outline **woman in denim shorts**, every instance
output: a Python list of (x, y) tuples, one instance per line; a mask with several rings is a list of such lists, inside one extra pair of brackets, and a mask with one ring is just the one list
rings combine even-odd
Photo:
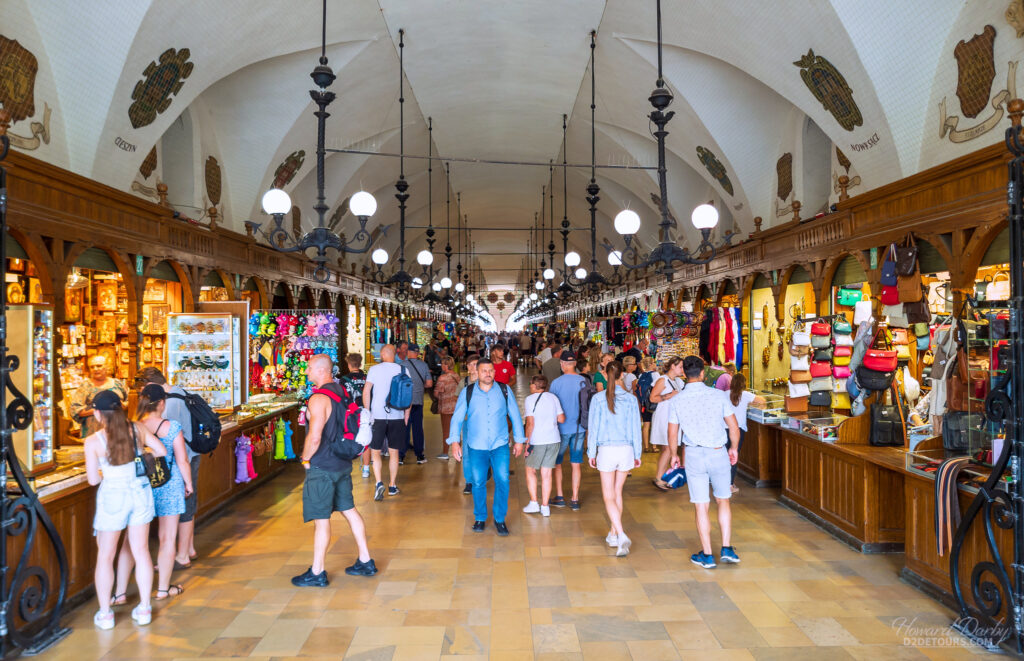
[(94, 616), (94, 624), (101, 629), (112, 629), (114, 625), (111, 590), (114, 582), (114, 558), (121, 532), (127, 528), (127, 536), (136, 564), (135, 575), (141, 602), (130, 614), (139, 625), (149, 624), (152, 616), (150, 597), (153, 578), (153, 565), (148, 546), (149, 525), (154, 516), (153, 493), (147, 478), (137, 475), (134, 458), (147, 448), (154, 455), (160, 457), (167, 455), (164, 445), (144, 427), (127, 420), (119, 397), (113, 391), (102, 391), (95, 396), (92, 403), (93, 415), (102, 426), (101, 430), (87, 437), (84, 442), (86, 470), (89, 484), (98, 485), (94, 526), (98, 549), (94, 581), (100, 608)]

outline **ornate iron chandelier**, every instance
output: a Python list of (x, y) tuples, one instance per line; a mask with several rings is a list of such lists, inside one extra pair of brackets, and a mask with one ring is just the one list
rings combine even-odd
[[(330, 115), (326, 109), (337, 96), (326, 89), (337, 79), (326, 58), (326, 0), (323, 5), (321, 57), (318, 64), (310, 75), (318, 89), (310, 91), (310, 96), (319, 109), (314, 113), (318, 123), (317, 146), (317, 201), (314, 208), (318, 216), (318, 224), (312, 231), (305, 233), (300, 237), (293, 237), (283, 226), (284, 216), (293, 209), (290, 197), (283, 189), (271, 188), (262, 197), (262, 209), (273, 218), (274, 224), (269, 232), (263, 231), (259, 223), (247, 220), (246, 225), (250, 230), (263, 236), (271, 246), (282, 252), (305, 252), (315, 248), (317, 253), (310, 258), (317, 264), (313, 276), (320, 282), (326, 282), (330, 276), (327, 266), (329, 250), (345, 253), (366, 253), (372, 246), (374, 239), (366, 229), (367, 220), (376, 212), (377, 203), (372, 194), (364, 191), (357, 192), (349, 200), (348, 209), (359, 221), (358, 231), (349, 239), (338, 235), (330, 229), (326, 220), (326, 213), (330, 208), (326, 205), (324, 188), (325, 122)], [(381, 236), (386, 235), (386, 228), (382, 228)]]

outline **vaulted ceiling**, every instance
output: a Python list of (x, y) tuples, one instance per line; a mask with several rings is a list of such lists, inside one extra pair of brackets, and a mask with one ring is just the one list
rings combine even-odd
[[(1015, 94), (1013, 73), (1024, 49), (1022, 0), (981, 3), (962, 0), (784, 0), (664, 0), (664, 76), (675, 97), (667, 144), (669, 207), (679, 222), (676, 239), (693, 244), (695, 233), (688, 221), (692, 207), (712, 200), (721, 213), (720, 236), (731, 229), (746, 237), (760, 216), (764, 228), (789, 219), (792, 200), (802, 200), (805, 218), (838, 199), (835, 176), (846, 173), (853, 196), (998, 141), (1002, 132), (985, 123), (1003, 108), (1000, 91)], [(598, 242), (620, 243), (611, 221), (622, 207), (638, 210), (643, 222), (638, 239), (648, 247), (658, 240), (656, 147), (647, 115), (657, 72), (655, 0), (445, 0), (350, 0), (328, 3), (326, 55), (337, 76), (327, 129), (327, 147), (395, 154), (400, 142), (398, 32), (405, 29), (404, 150), (411, 157), (429, 153), (446, 158), (535, 162), (541, 166), (452, 162), (448, 181), (441, 160), (406, 159), (405, 176), (410, 183), (406, 259), (426, 246), (423, 228), (430, 220), (439, 231), (436, 253), (444, 251), (446, 226), (469, 225), (484, 286), (505, 290), (519, 284), (529, 232), (492, 228), (529, 228), (540, 211), (548, 218), (552, 200), (541, 196), (553, 173), (543, 164), (562, 161), (562, 114), (568, 115), (566, 161), (586, 165), (590, 159), (590, 31), (596, 30), (596, 155), (599, 167)], [(314, 222), (316, 125), (308, 75), (319, 57), (321, 8), (319, 0), (141, 0), (95, 3), (67, 0), (3, 0), (0, 14), (0, 69), (12, 79), (33, 81), (33, 113), (18, 118), (11, 131), (33, 155), (120, 189), (152, 197), (157, 180), (169, 183), (171, 201), (184, 216), (202, 218), (213, 197), (205, 164), (213, 156), (221, 169), (219, 211), (226, 225), (243, 232), (245, 221), (267, 222), (258, 201), (283, 170), (298, 170), (285, 184), (307, 230)], [(371, 227), (397, 225), (397, 158), (332, 152), (326, 157), (326, 184), (331, 213), (357, 190), (370, 190), (380, 202)], [(567, 215), (573, 228), (588, 228), (587, 167), (553, 170), (555, 222)], [(39, 71), (29, 76), (1, 56), (14, 51), (7, 38), (36, 57)], [(569, 242), (590, 264), (590, 234), (573, 230)], [(18, 87), (0, 82), (0, 102), (12, 103)], [(381, 242), (394, 255), (399, 247), (396, 227)], [(139, 169), (155, 146), (157, 165)], [(775, 166), (791, 153), (791, 174)], [(360, 267), (370, 260), (362, 254), (346, 258)]]

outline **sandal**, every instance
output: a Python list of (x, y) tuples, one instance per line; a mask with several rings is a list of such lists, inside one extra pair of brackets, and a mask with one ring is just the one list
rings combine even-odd
[(116, 606), (125, 605), (127, 602), (127, 592), (122, 594), (113, 596), (110, 603), (111, 607)]
[(187, 563), (181, 563), (176, 560), (175, 559), (173, 568), (175, 571), (186, 570), (191, 568), (191, 562)]
[[(182, 585), (172, 585), (166, 590), (157, 590), (155, 600), (160, 601), (183, 594), (184, 590)], [(165, 593), (161, 598), (161, 593)]]

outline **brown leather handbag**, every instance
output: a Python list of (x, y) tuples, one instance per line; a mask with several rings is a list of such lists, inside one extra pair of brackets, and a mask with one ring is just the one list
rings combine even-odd
[(789, 380), (794, 383), (809, 383), (813, 378), (809, 370), (798, 370), (790, 372)]
[(956, 359), (956, 365), (949, 369), (947, 379), (946, 410), (956, 412), (966, 412), (968, 408), (968, 395), (969, 389), (968, 364), (966, 355), (962, 349), (957, 351)]
[(808, 411), (809, 401), (809, 397), (805, 396), (792, 398), (786, 395), (785, 400), (785, 410), (789, 413), (803, 413)]
[(898, 285), (897, 285), (899, 301), (905, 303), (913, 303), (922, 300), (923, 296), (922, 285), (922, 281), (920, 272), (916, 272), (911, 275), (906, 276), (900, 275), (898, 278)]

